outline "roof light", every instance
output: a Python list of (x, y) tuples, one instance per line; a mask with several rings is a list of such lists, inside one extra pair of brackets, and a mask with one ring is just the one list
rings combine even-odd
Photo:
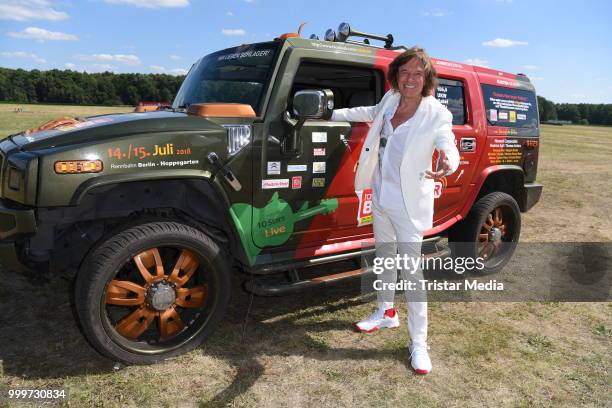
[(350, 26), (348, 23), (344, 22), (339, 25), (338, 29), (338, 33), (337, 37), (338, 41), (344, 42), (349, 36), (351, 31), (350, 30)]
[[(373, 34), (354, 30), (348, 23), (344, 22), (339, 25), (337, 35), (334, 35), (334, 40), (339, 42), (343, 42), (360, 45), (364, 43), (369, 44), (368, 39), (373, 39), (385, 42), (384, 48), (388, 49), (392, 48), (394, 39), (392, 34), (382, 35)], [(365, 39), (363, 43), (357, 41), (353, 41), (349, 40), (349, 37), (361, 37)], [(326, 34), (326, 40), (328, 34), (330, 30)]]
[(326, 41), (335, 41), (336, 37), (336, 33), (335, 32), (333, 29), (328, 29), (325, 33), (325, 37), (324, 37)]

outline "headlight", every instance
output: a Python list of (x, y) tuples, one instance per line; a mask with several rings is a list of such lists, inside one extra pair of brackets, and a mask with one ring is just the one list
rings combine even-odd
[(27, 152), (16, 152), (5, 158), (4, 171), (0, 171), (2, 187), (0, 186), (1, 193), (0, 197), (24, 204), (33, 205), (36, 199), (36, 195), (38, 172), (38, 158), (31, 153)]
[(245, 146), (249, 144), (251, 140), (251, 129), (249, 125), (224, 125), (227, 132), (228, 153), (230, 156), (235, 154)]
[(21, 181), (23, 177), (22, 173), (18, 170), (15, 168), (11, 167), (9, 168), (8, 179), (8, 186), (9, 188), (14, 190), (19, 191), (21, 187)]

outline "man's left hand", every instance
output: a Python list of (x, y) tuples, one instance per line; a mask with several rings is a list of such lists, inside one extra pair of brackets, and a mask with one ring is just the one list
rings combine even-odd
[(436, 179), (441, 177), (445, 175), (449, 170), (450, 172), (451, 166), (449, 160), (444, 151), (440, 150), (439, 154), (439, 158), (437, 162), (437, 168), (435, 172), (428, 170), (425, 171), (425, 178), (432, 179)]

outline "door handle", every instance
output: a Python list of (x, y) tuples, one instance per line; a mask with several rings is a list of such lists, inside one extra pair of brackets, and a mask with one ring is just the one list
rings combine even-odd
[(459, 150), (462, 152), (475, 152), (476, 150), (476, 138), (461, 138), (460, 141), (460, 146)]
[(305, 122), (306, 118), (304, 117), (297, 120), (292, 119), (288, 111), (284, 111), (282, 115), (283, 121), (285, 123), (288, 125), (290, 134), (289, 135), (285, 135), (282, 141), (281, 148), (282, 153), (286, 156), (299, 156), (301, 153), (301, 142), (300, 138), (299, 133)]

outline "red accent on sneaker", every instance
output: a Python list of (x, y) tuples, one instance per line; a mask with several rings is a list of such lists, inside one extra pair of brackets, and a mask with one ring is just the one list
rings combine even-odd
[(393, 308), (391, 309), (389, 309), (385, 310), (384, 315), (390, 318), (394, 318), (396, 314), (396, 310)]
[(356, 323), (355, 326), (355, 327), (358, 332), (365, 333), (372, 333), (379, 330), (379, 328), (377, 327), (373, 327), (372, 329), (366, 330), (361, 329)]
[(412, 369), (414, 370), (416, 374), (428, 374), (429, 372), (428, 370), (420, 369)]

